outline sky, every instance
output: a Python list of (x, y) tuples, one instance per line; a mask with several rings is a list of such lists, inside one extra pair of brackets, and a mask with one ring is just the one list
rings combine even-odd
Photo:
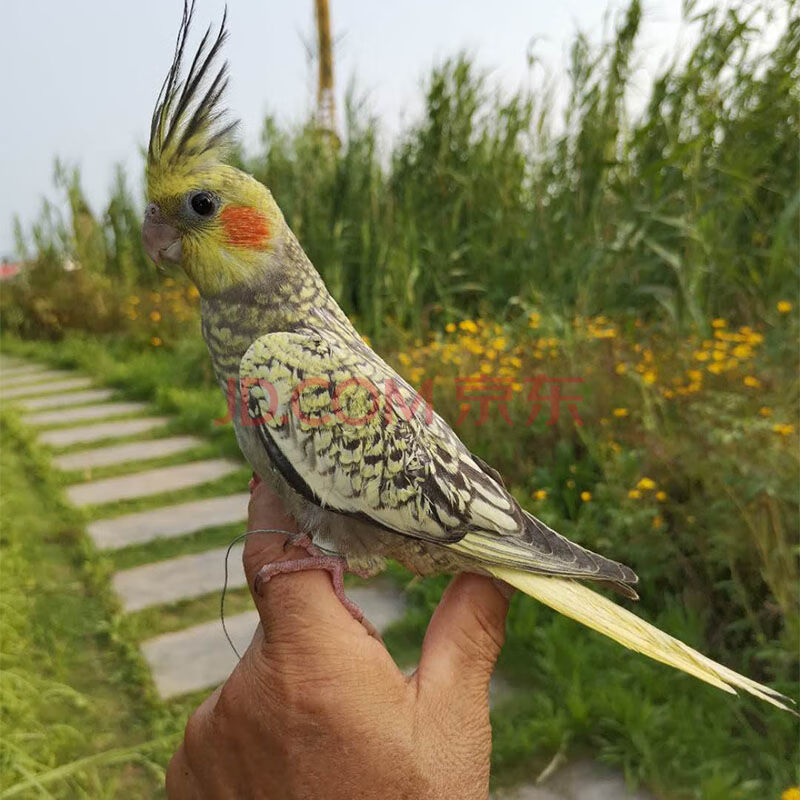
[[(155, 98), (171, 59), (183, 0), (28, 0), (4, 5), (4, 61), (7, 73), (0, 85), (0, 106), (4, 118), (0, 164), (0, 256), (15, 257), (11, 218), (17, 213), (26, 228), (36, 218), (43, 197), (58, 198), (52, 183), (54, 158), (80, 166), (84, 188), (94, 212), (103, 210), (113, 179), (115, 164), (122, 163), (139, 193), (142, 157)], [(608, 12), (619, 15), (626, 4), (621, 0), (408, 0), (395, 3), (360, 0), (330, 0), (337, 101), (341, 109), (344, 91), (353, 77), (389, 139), (415, 118), (421, 108), (421, 85), (433, 66), (464, 49), (504, 87), (515, 90), (530, 79), (527, 55), (534, 38), (536, 53), (552, 74), (564, 73), (569, 45), (579, 28), (599, 40)], [(246, 146), (257, 143), (266, 112), (286, 124), (302, 119), (313, 105), (314, 85), (305, 43), (314, 41), (313, 0), (228, 0), (230, 37), (226, 49), (232, 78), (228, 98), (232, 114), (242, 120), (241, 134)], [(634, 81), (641, 94), (632, 100), (643, 104), (653, 76), (681, 45), (680, 0), (645, 0), (639, 66)], [(221, 17), (224, 0), (197, 0), (195, 34)]]

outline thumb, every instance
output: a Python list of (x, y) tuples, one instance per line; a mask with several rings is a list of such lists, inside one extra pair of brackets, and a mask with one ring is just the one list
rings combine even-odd
[(417, 675), (420, 686), (427, 684), (432, 687), (446, 689), (457, 685), (471, 700), (480, 695), (487, 695), (491, 676), (505, 638), (505, 623), (509, 602), (507, 594), (490, 578), (466, 572), (455, 578), (445, 592), (429, 624), (424, 641)]

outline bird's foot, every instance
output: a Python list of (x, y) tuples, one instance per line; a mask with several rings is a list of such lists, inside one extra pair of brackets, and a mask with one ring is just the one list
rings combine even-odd
[(277, 575), (298, 572), (308, 570), (323, 570), (328, 571), (331, 577), (335, 594), (342, 604), (356, 621), (362, 624), (368, 633), (382, 643), (382, 639), (376, 628), (365, 618), (361, 608), (345, 596), (343, 579), (346, 566), (346, 560), (340, 557), (320, 555), (307, 536), (303, 535), (295, 540), (288, 540), (286, 544), (303, 547), (311, 554), (308, 558), (295, 559), (269, 563), (261, 567), (254, 580), (254, 590), (260, 597), (262, 586)]

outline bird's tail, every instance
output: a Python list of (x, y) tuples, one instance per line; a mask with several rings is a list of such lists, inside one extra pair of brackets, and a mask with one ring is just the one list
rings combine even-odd
[(796, 713), (786, 704), (794, 702), (789, 698), (732, 670), (722, 666), (586, 586), (572, 579), (543, 576), (506, 567), (483, 565), (494, 576), (565, 615), (609, 637), (626, 647), (683, 671), (730, 693), (736, 694), (736, 688), (741, 689), (782, 709)]

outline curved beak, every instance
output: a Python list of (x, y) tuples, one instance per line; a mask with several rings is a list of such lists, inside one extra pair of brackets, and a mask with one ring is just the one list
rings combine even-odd
[(180, 264), (182, 253), (181, 235), (176, 228), (166, 223), (158, 206), (153, 203), (149, 203), (145, 211), (145, 216), (142, 228), (142, 239), (144, 248), (148, 256), (158, 265), (164, 261)]

